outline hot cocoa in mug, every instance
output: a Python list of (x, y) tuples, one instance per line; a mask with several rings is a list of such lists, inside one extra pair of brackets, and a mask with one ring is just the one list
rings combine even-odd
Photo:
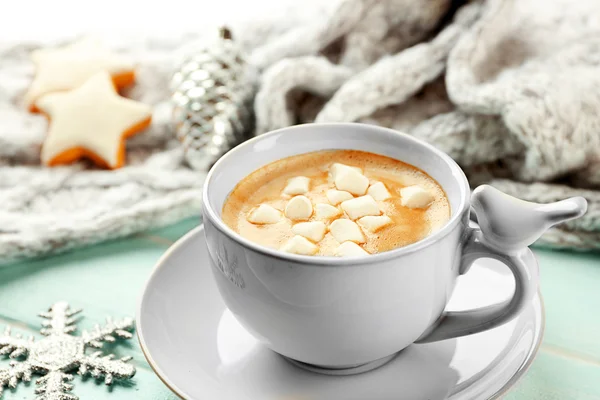
[[(203, 188), (203, 221), (211, 268), (221, 296), (238, 321), (266, 346), (301, 366), (316, 372), (359, 373), (380, 366), (412, 343), (437, 341), (471, 334), (497, 327), (516, 317), (532, 300), (538, 288), (538, 266), (529, 247), (549, 226), (584, 214), (587, 205), (583, 197), (542, 205), (516, 199), (485, 185), (472, 191), (462, 170), (447, 154), (406, 134), (370, 125), (337, 123), (299, 125), (264, 134), (239, 145), (220, 159), (210, 170)], [(515, 279), (515, 292), (508, 301), (482, 308), (457, 312), (445, 312), (459, 275), (467, 273), (471, 264), (481, 257), (498, 259), (510, 269)]]
[(269, 164), (249, 174), (234, 188), (224, 205), (222, 217), (227, 225), (242, 236), (264, 246), (295, 254), (330, 256), (350, 256), (375, 254), (417, 242), (442, 227), (450, 217), (450, 205), (442, 188), (433, 178), (417, 168), (398, 160), (368, 152), (352, 150), (328, 150), (293, 156)]

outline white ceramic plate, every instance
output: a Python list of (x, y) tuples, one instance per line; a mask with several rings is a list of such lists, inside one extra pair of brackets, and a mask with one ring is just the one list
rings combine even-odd
[[(137, 316), (137, 330), (142, 349), (149, 363), (165, 384), (183, 399), (288, 400), (385, 400), (492, 399), (504, 394), (527, 369), (533, 360), (543, 335), (544, 318), (542, 300), (538, 295), (520, 317), (496, 329), (466, 337), (428, 344), (410, 346), (389, 363), (378, 369), (364, 374), (344, 377), (326, 376), (301, 370), (257, 342), (237, 321), (221, 300), (210, 270), (203, 230), (201, 226), (189, 233), (170, 248), (157, 264), (143, 292)], [(460, 280), (447, 309), (460, 310), (493, 304), (508, 298), (514, 289), (514, 279), (503, 265), (493, 260), (479, 260)]]

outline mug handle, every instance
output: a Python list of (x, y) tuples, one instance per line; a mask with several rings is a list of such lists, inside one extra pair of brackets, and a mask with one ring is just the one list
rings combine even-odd
[(514, 255), (504, 254), (488, 247), (482, 243), (480, 239), (481, 233), (472, 228), (473, 230), (463, 251), (459, 273), (463, 274), (467, 272), (472, 263), (479, 258), (492, 258), (500, 261), (509, 267), (515, 279), (515, 291), (511, 299), (493, 305), (471, 310), (452, 312), (444, 312), (436, 324), (423, 334), (415, 343), (426, 343), (468, 335), (492, 329), (509, 321), (519, 314), (523, 309), (531, 303), (537, 290), (538, 274), (538, 267), (533, 254), (529, 248), (524, 249), (521, 253)]
[(523, 201), (507, 195), (488, 185), (483, 185), (473, 190), (472, 207), (479, 224), (478, 228), (468, 228), (467, 238), (463, 250), (459, 273), (465, 274), (476, 259), (483, 258), (491, 258), (501, 261), (510, 269), (515, 279), (515, 291), (511, 299), (493, 305), (471, 310), (452, 312), (444, 312), (435, 324), (424, 333), (415, 343), (426, 343), (468, 335), (492, 329), (509, 321), (515, 317), (527, 306), (531, 303), (537, 290), (539, 270), (535, 257), (528, 246), (536, 240), (551, 226), (557, 223), (576, 218), (584, 214), (587, 209), (587, 202), (582, 197), (576, 197), (549, 204), (540, 204)]

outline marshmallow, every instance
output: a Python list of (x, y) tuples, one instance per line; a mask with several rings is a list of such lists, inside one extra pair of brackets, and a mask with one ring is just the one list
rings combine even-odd
[(367, 194), (371, 196), (377, 201), (383, 201), (392, 197), (385, 185), (381, 182), (376, 182), (370, 186), (367, 192)]
[(318, 251), (318, 247), (314, 244), (302, 236), (296, 235), (284, 244), (279, 250), (289, 253), (304, 255), (314, 255)]
[(315, 214), (317, 219), (330, 219), (337, 216), (341, 214), (341, 212), (338, 208), (328, 204), (324, 203), (319, 203), (315, 205)]
[(288, 180), (287, 184), (283, 191), (284, 194), (291, 195), (298, 195), (307, 193), (309, 191), (309, 187), (310, 179), (303, 176), (298, 176), (300, 177), (295, 177)]
[(304, 222), (296, 224), (292, 227), (292, 231), (294, 234), (302, 236), (314, 242), (318, 242), (324, 238), (326, 231), (326, 227), (325, 223), (318, 221), (314, 222)]
[(342, 171), (343, 170), (353, 170), (361, 174), (363, 172), (361, 168), (346, 165), (344, 164), (339, 163), (335, 163), (331, 165), (330, 170), (331, 175), (334, 180), (336, 179), (338, 173)]
[(313, 209), (312, 205), (309, 199), (302, 195), (293, 197), (291, 200), (289, 200), (285, 208), (285, 216), (293, 220), (299, 220), (308, 219), (312, 215)]
[(369, 181), (368, 178), (355, 170), (350, 168), (345, 168), (340, 170), (336, 175), (334, 182), (337, 189), (346, 191), (356, 195), (364, 195), (366, 192), (369, 185)]
[(392, 221), (386, 214), (381, 216), (366, 216), (361, 218), (357, 221), (360, 226), (367, 230), (371, 232), (375, 232), (387, 225), (392, 223)]
[(419, 186), (410, 186), (400, 189), (401, 200), (401, 204), (406, 207), (411, 208), (425, 208), (435, 199), (430, 193)]
[(344, 257), (363, 256), (370, 254), (367, 252), (354, 242), (347, 241), (338, 246), (335, 250), (335, 255), (339, 257)]
[(353, 197), (351, 193), (344, 191), (343, 191), (332, 189), (326, 191), (326, 196), (331, 204), (336, 205), (344, 201), (352, 199)]
[(359, 243), (364, 243), (365, 239), (358, 225), (352, 221), (345, 219), (337, 219), (331, 223), (329, 228), (331, 233), (336, 240), (341, 243), (348, 241), (351, 241)]
[(370, 195), (366, 195), (351, 200), (347, 200), (341, 203), (342, 209), (347, 213), (349, 217), (353, 220), (366, 216), (380, 215), (381, 213), (379, 207), (374, 199)]
[(248, 218), (248, 221), (254, 224), (273, 224), (279, 222), (281, 219), (281, 212), (273, 207), (267, 204), (261, 204), (251, 212)]

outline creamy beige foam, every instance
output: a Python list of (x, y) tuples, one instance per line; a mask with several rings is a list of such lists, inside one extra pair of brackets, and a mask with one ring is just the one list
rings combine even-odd
[[(392, 221), (374, 232), (362, 226), (365, 242), (358, 245), (370, 254), (383, 252), (419, 241), (443, 226), (450, 218), (450, 205), (443, 190), (434, 179), (415, 167), (391, 158), (371, 153), (351, 150), (333, 150), (303, 154), (276, 161), (253, 172), (241, 181), (230, 194), (223, 207), (222, 218), (227, 225), (247, 239), (270, 248), (281, 249), (296, 235), (291, 227), (296, 224), (309, 221), (324, 221), (329, 228), (331, 222), (340, 218), (350, 218), (340, 203), (334, 206), (340, 211), (339, 215), (323, 218), (331, 207), (317, 206), (321, 204), (332, 205), (326, 193), (336, 187), (330, 169), (334, 162), (361, 168), (375, 192), (381, 193), (381, 186), (373, 184), (381, 181), (391, 196), (383, 195), (384, 200), (376, 200), (382, 215), (389, 217)], [(308, 192), (301, 194), (310, 200), (314, 210), (309, 218), (301, 220), (292, 220), (284, 216), (289, 201), (296, 195), (285, 194), (285, 190), (292, 193), (303, 192), (304, 180), (292, 180), (298, 177), (309, 178)], [(425, 190), (433, 196), (433, 202), (425, 208), (411, 208), (402, 205), (400, 189), (415, 185)], [(253, 223), (248, 220), (262, 203), (281, 211), (281, 219), (275, 223)], [(340, 244), (328, 229), (323, 238), (316, 243), (316, 255), (335, 255)], [(293, 189), (288, 187), (291, 179)], [(367, 221), (378, 222), (372, 218)], [(360, 220), (355, 220), (360, 227)]]

